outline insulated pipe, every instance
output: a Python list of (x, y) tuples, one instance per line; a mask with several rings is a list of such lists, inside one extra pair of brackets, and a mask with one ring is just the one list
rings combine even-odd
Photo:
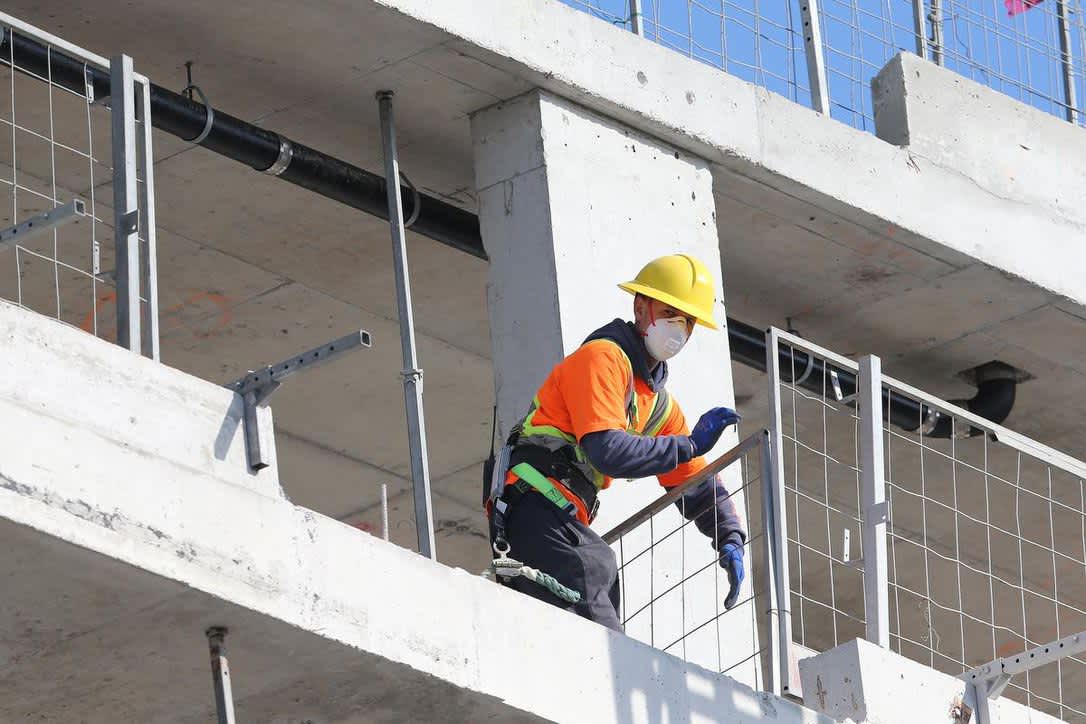
[[(841, 398), (848, 398), (855, 394), (857, 387), (856, 376), (850, 371), (836, 368), (786, 345), (781, 345), (778, 354), (782, 379), (820, 395), (832, 395), (835, 390), (833, 378), (835, 372)], [(977, 393), (972, 399), (952, 400), (950, 404), (962, 407), (979, 416), (998, 424), (1007, 418), (1015, 402), (1017, 381), (1012, 367), (992, 363), (977, 370)], [(984, 431), (972, 426), (955, 429), (953, 419), (928, 406), (883, 388), (883, 406), (891, 423), (907, 431), (922, 429), (924, 436), (933, 438), (968, 437), (980, 435)], [(764, 372), (766, 367), (766, 341), (764, 331), (729, 317), (727, 323), (732, 359)]]
[[(382, 177), (212, 108), (211, 128), (199, 145), (262, 171), (275, 173), (282, 179), (375, 216), (388, 220), (387, 188)], [(81, 95), (89, 82), (96, 98), (110, 95), (109, 74), (4, 28), (0, 44), (0, 64), (14, 65), (19, 71), (36, 73)], [(411, 230), (484, 260), (488, 258), (483, 246), (478, 218), (472, 213), (422, 194), (420, 213)], [(152, 125), (188, 141), (203, 135), (208, 119), (206, 106), (151, 83)], [(827, 373), (835, 371), (843, 397), (856, 393), (855, 375), (845, 370), (826, 370), (819, 360), (810, 360), (805, 353), (782, 347), (780, 354), (781, 369), (790, 375), (794, 366), (800, 386), (820, 394), (834, 389)], [(980, 416), (1000, 424), (1014, 405), (1016, 384), (1013, 376), (994, 374), (978, 380), (978, 394), (971, 399), (953, 402)], [(914, 400), (895, 395), (888, 401), (889, 422), (910, 432), (924, 426), (925, 436), (949, 438), (954, 432), (950, 418)], [(727, 319), (732, 359), (765, 372), (765, 331), (731, 318)], [(405, 207), (414, 211), (412, 196), (400, 194)], [(981, 434), (977, 427), (957, 432), (964, 437)]]
[[(189, 142), (203, 136), (198, 145), (210, 150), (382, 219), (388, 219), (387, 192), (384, 178), (218, 110), (211, 109), (211, 122), (208, 130), (208, 107), (154, 84), (150, 84), (152, 125)], [(91, 87), (94, 99), (102, 99), (112, 94), (109, 73), (59, 52), (5, 27), (0, 42), (0, 64), (40, 76), (81, 95)], [(424, 194), (419, 194), (418, 217), (411, 226), (412, 231), (481, 258), (486, 258), (481, 241), (478, 220), (474, 214)], [(408, 218), (415, 215), (415, 194), (409, 191), (400, 193)]]

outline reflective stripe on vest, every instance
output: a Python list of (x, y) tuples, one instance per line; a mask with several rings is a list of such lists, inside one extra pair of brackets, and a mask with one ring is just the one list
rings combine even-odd
[[(520, 432), (516, 445), (531, 445), (545, 448), (553, 453), (559, 453), (566, 448), (572, 448), (571, 462), (598, 490), (602, 489), (606, 477), (593, 467), (573, 435), (553, 426), (532, 424), (541, 403), (537, 395), (528, 413), (518, 426)], [(643, 431), (637, 431), (639, 415), (636, 397), (635, 377), (631, 361), (619, 344), (609, 339), (590, 340), (587, 344), (612, 344), (620, 350), (629, 370), (629, 382), (626, 399), (627, 432), (646, 436), (656, 436), (669, 418), (673, 405), (670, 395), (663, 389), (654, 396), (650, 413)]]

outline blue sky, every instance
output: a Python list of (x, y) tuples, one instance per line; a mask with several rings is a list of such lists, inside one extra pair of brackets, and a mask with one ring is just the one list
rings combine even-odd
[[(665, 45), (809, 106), (810, 102), (803, 37), (790, 29), (802, 27), (798, 0), (643, 0), (648, 37)], [(944, 0), (944, 43), (947, 67), (1046, 111), (1063, 116), (1063, 92), (1055, 0), (1044, 0), (1039, 6), (1014, 18), (1008, 17), (1002, 0)], [(874, 131), (868, 83), (889, 58), (902, 50), (916, 52), (911, 0), (820, 0), (827, 77), (833, 117), (861, 129)], [(1072, 52), (1076, 59), (1077, 106), (1082, 109), (1086, 98), (1086, 30), (1083, 25), (1083, 0), (1066, 0), (1080, 10), (1072, 16)], [(628, 0), (561, 0), (567, 4), (594, 13), (603, 20), (622, 25), (628, 16)]]

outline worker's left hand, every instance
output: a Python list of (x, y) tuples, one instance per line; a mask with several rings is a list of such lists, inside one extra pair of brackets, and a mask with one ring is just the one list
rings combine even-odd
[(719, 561), (720, 565), (727, 573), (730, 586), (728, 594), (724, 602), (725, 609), (729, 610), (735, 606), (740, 592), (740, 586), (745, 576), (744, 565), (744, 548), (740, 545), (728, 542), (721, 548)]

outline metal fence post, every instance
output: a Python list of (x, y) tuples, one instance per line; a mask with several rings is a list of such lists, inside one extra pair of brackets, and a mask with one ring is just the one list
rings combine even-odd
[(801, 0), (800, 4), (804, 26), (803, 34), (805, 45), (808, 75), (812, 101), (812, 108), (821, 113), (829, 113), (828, 91), (821, 33), (818, 0)]
[(644, 37), (645, 33), (644, 27), (643, 10), (642, 0), (629, 0), (630, 9), (631, 27), (632, 32), (640, 36)]
[(883, 437), (881, 362), (877, 356), (869, 355), (859, 359), (857, 399), (860, 429), (861, 484), (863, 496), (863, 551), (866, 633), (867, 640), (885, 648), (889, 648), (889, 616), (887, 534), (888, 510), (886, 500)]
[(943, 26), (943, 15), (942, 4), (943, 0), (930, 0), (930, 12), (928, 18), (931, 25), (931, 61), (942, 67), (945, 63), (944, 57)]
[(778, 329), (772, 328), (767, 332), (766, 355), (766, 367), (769, 386), (770, 420), (769, 444), (770, 450), (770, 479), (765, 482), (771, 497), (767, 502), (771, 509), (766, 521), (766, 537), (771, 539), (775, 595), (777, 610), (777, 642), (780, 648), (776, 663), (782, 692), (787, 693), (791, 688), (792, 625), (790, 611), (790, 582), (786, 508), (782, 411), (780, 391), (780, 374)]
[(206, 634), (208, 641), (218, 724), (236, 724), (229, 667), (225, 651), (225, 637), (227, 633), (227, 628), (215, 626), (207, 629)]
[(764, 568), (763, 572), (764, 592), (766, 603), (766, 620), (769, 642), (767, 649), (770, 691), (779, 697), (782, 693), (782, 668), (778, 662), (782, 660), (787, 661), (788, 655), (781, 639), (780, 621), (781, 611), (778, 594), (779, 573), (776, 566), (776, 533), (777, 527), (774, 510), (774, 492), (776, 478), (771, 450), (771, 436), (769, 430), (762, 432), (760, 453), (761, 457), (763, 540)]
[(1074, 73), (1074, 60), (1071, 40), (1068, 4), (1067, 0), (1057, 0), (1057, 13), (1060, 38), (1061, 58), (1064, 94), (1066, 103), (1065, 116), (1069, 122), (1076, 123), (1078, 115)]
[(377, 92), (384, 157), (390, 228), (392, 239), (403, 362), (404, 368), (402, 372), (408, 427), (416, 522), (420, 553), (432, 559), (436, 559), (433, 519), (426, 445), (422, 395), (422, 370), (418, 368), (415, 340), (401, 191), (391, 90)]
[(154, 166), (151, 113), (150, 82), (143, 82), (139, 96), (140, 139), (137, 144), (140, 170), (143, 180), (140, 190), (139, 206), (142, 211), (140, 221), (144, 237), (141, 253), (141, 286), (146, 301), (143, 306), (141, 333), (143, 355), (158, 362), (160, 358), (157, 271), (157, 241), (155, 221)]
[(916, 37), (916, 54), (922, 58), (927, 58), (927, 46), (928, 42), (927, 21), (924, 11), (924, 0), (913, 0), (913, 11), (914, 33)]
[(137, 166), (133, 64), (129, 55), (119, 55), (110, 60), (111, 87), (111, 117), (116, 264), (115, 281), (116, 285), (117, 343), (137, 353), (141, 353), (140, 326), (140, 266), (138, 233), (139, 213), (136, 171)]

